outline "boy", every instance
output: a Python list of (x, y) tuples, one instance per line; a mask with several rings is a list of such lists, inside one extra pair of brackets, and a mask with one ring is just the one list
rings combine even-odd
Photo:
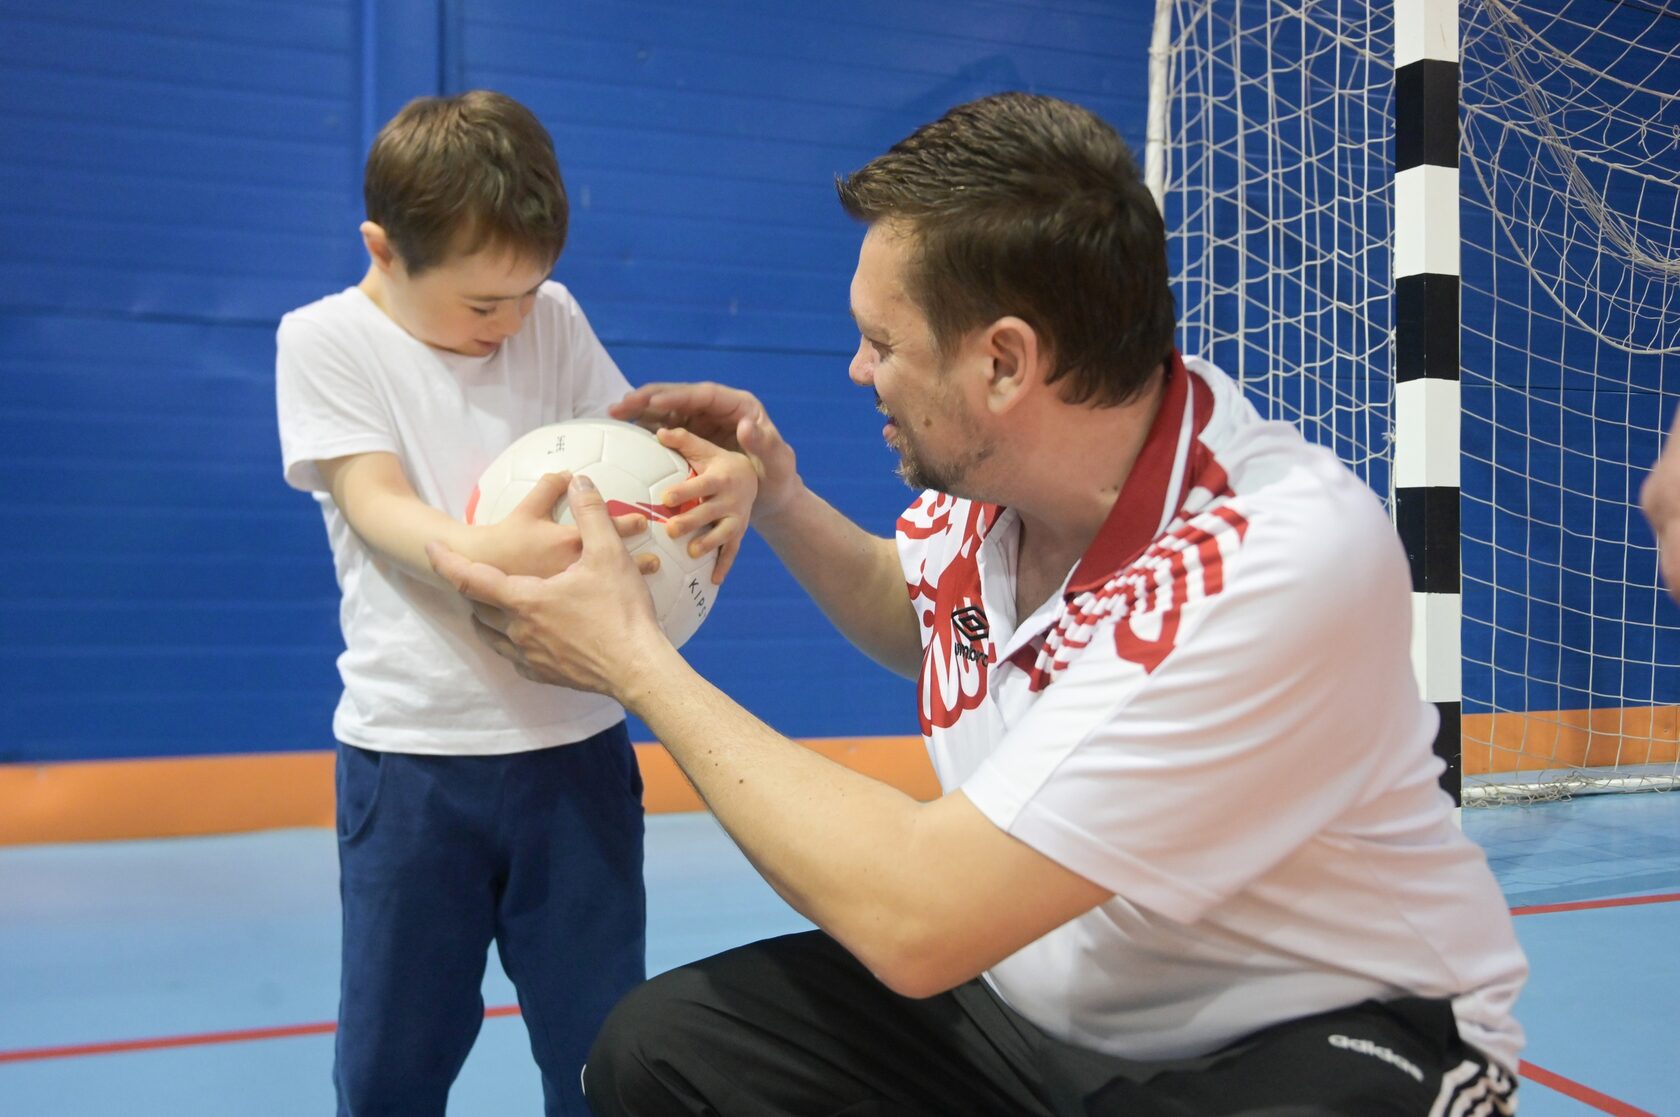
[[(619, 705), (609, 699), (524, 680), (475, 635), (472, 614), (430, 570), (423, 549), (430, 539), (528, 575), (554, 575), (577, 557), (578, 533), (547, 518), (556, 489), (545, 484), (502, 524), (472, 527), (459, 522), (479, 472), (508, 444), (531, 428), (573, 417), (601, 415), (630, 388), (566, 289), (547, 278), (564, 244), (569, 209), (550, 137), (530, 111), (501, 94), (481, 91), (413, 101), (379, 132), (366, 163), (363, 237), (371, 263), (359, 285), (287, 314), (278, 330), (277, 401), (286, 480), (320, 502), (342, 592), (343, 692), (334, 717), (343, 929), (341, 1000), (334, 1076), (340, 1117), (439, 1115), (482, 1021), (481, 979), (492, 940), (516, 989), (543, 1079), (547, 1114), (583, 1113), (579, 1071), (602, 1018), (623, 993), (644, 978), (641, 784)], [(709, 524), (702, 547), (721, 548), (720, 573), (737, 548), (755, 485), (747, 460), (677, 432), (664, 436), (702, 471), (672, 492), (706, 500), (674, 525), (681, 531)], [(618, 522), (625, 535), (648, 528), (638, 516)]]

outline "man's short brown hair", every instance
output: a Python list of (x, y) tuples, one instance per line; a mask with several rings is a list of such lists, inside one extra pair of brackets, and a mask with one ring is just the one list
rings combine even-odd
[(935, 346), (946, 353), (968, 332), (1008, 314), (1023, 318), (1044, 338), (1053, 362), (1049, 381), (1066, 380), (1061, 395), (1070, 403), (1108, 406), (1128, 401), (1144, 388), (1171, 350), (1176, 315), (1168, 280), (1163, 221), (1125, 143), (1111, 127), (1083, 108), (1052, 97), (1008, 92), (957, 106), (836, 184), (847, 213), (865, 223), (901, 222), (915, 240), (906, 285), (932, 327)]
[(570, 210), (550, 134), (527, 108), (503, 94), (479, 89), (447, 97), (421, 97), (410, 102), (381, 129), (369, 152), (363, 180), (368, 219), (382, 226), (409, 274), (416, 275), (455, 255), (468, 255), (487, 248), (502, 249), (552, 265), (564, 247)]

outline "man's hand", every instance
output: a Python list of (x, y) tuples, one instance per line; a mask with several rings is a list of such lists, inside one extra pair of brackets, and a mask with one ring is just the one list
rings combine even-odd
[[(508, 574), (491, 565), (472, 561), (437, 541), (427, 544), (427, 555), (435, 572), (474, 603), (475, 624), (481, 636), (527, 678), (620, 697), (648, 657), (648, 650), (667, 641), (654, 614), (651, 598), (633, 557), (628, 553), (597, 489), (585, 476), (570, 479), (570, 504), (581, 540), (581, 557), (562, 573), (546, 578)], [(543, 479), (561, 495), (568, 491), (558, 475)]]
[[(507, 516), (496, 523), (473, 526), (471, 557), (495, 567), (505, 573), (547, 577), (568, 569), (581, 555), (581, 535), (576, 525), (556, 523), (551, 511), (567, 491), (570, 474), (546, 474)], [(632, 514), (612, 518), (618, 536), (629, 539), (648, 529), (647, 517)], [(643, 574), (657, 569), (657, 556), (644, 555)]]
[(762, 522), (781, 512), (803, 488), (794, 452), (783, 440), (758, 399), (750, 393), (709, 382), (689, 384), (652, 383), (633, 390), (608, 410), (611, 417), (634, 422), (650, 429), (678, 426), (724, 449), (742, 452), (750, 459), (760, 479), (753, 513)]
[(738, 448), (750, 458), (760, 479), (752, 514), (753, 525), (793, 576), (848, 640), (876, 661), (904, 677), (913, 677), (923, 662), (919, 620), (911, 600), (895, 542), (864, 531), (806, 487), (797, 470), (794, 452), (782, 439), (757, 398), (747, 392), (711, 383), (684, 384), (654, 383), (632, 391), (609, 410), (614, 417), (653, 427), (681, 426), (727, 450)]
[(697, 473), (660, 496), (664, 504), (677, 508), (697, 500), (698, 505), (669, 519), (664, 528), (673, 539), (698, 531), (686, 548), (693, 559), (715, 550), (720, 551), (711, 581), (721, 585), (740, 548), (759, 485), (759, 476), (747, 455), (723, 449), (683, 429), (662, 428), (655, 433), (662, 444), (682, 455)]

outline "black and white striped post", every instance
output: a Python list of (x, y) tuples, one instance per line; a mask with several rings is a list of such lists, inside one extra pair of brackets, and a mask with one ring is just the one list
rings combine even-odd
[(1459, 70), (1457, 0), (1398, 0), (1395, 11), (1395, 363), (1395, 519), (1410, 562), (1413, 586), (1413, 662), (1425, 699), (1436, 705), (1442, 718), (1435, 749), (1448, 765), (1441, 781), (1457, 803), (1461, 800), (1461, 748), (1460, 429), (1459, 330), (1460, 274), (1458, 122)]

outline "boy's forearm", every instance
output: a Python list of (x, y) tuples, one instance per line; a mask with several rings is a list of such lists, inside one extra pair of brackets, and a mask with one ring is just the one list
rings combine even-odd
[(317, 463), (329, 494), (359, 538), (382, 557), (393, 562), (414, 577), (438, 587), (447, 585), (432, 569), (424, 551), (427, 543), (436, 539), (460, 553), (474, 559), (483, 558), (474, 546), (474, 529), (422, 501), (412, 489), (394, 455), (370, 453)]
[(808, 489), (803, 489), (772, 517), (755, 517), (753, 525), (827, 617), (849, 641), (881, 665), (905, 677), (913, 677), (922, 659), (920, 635), (894, 542), (865, 531)]
[(417, 497), (383, 492), (361, 494), (342, 508), (353, 529), (366, 544), (384, 557), (396, 563), (412, 576), (433, 585), (448, 588), (448, 584), (433, 571), (425, 552), (427, 542), (441, 541), (461, 554), (476, 558), (472, 544), (473, 530), (445, 513), (427, 505)]

